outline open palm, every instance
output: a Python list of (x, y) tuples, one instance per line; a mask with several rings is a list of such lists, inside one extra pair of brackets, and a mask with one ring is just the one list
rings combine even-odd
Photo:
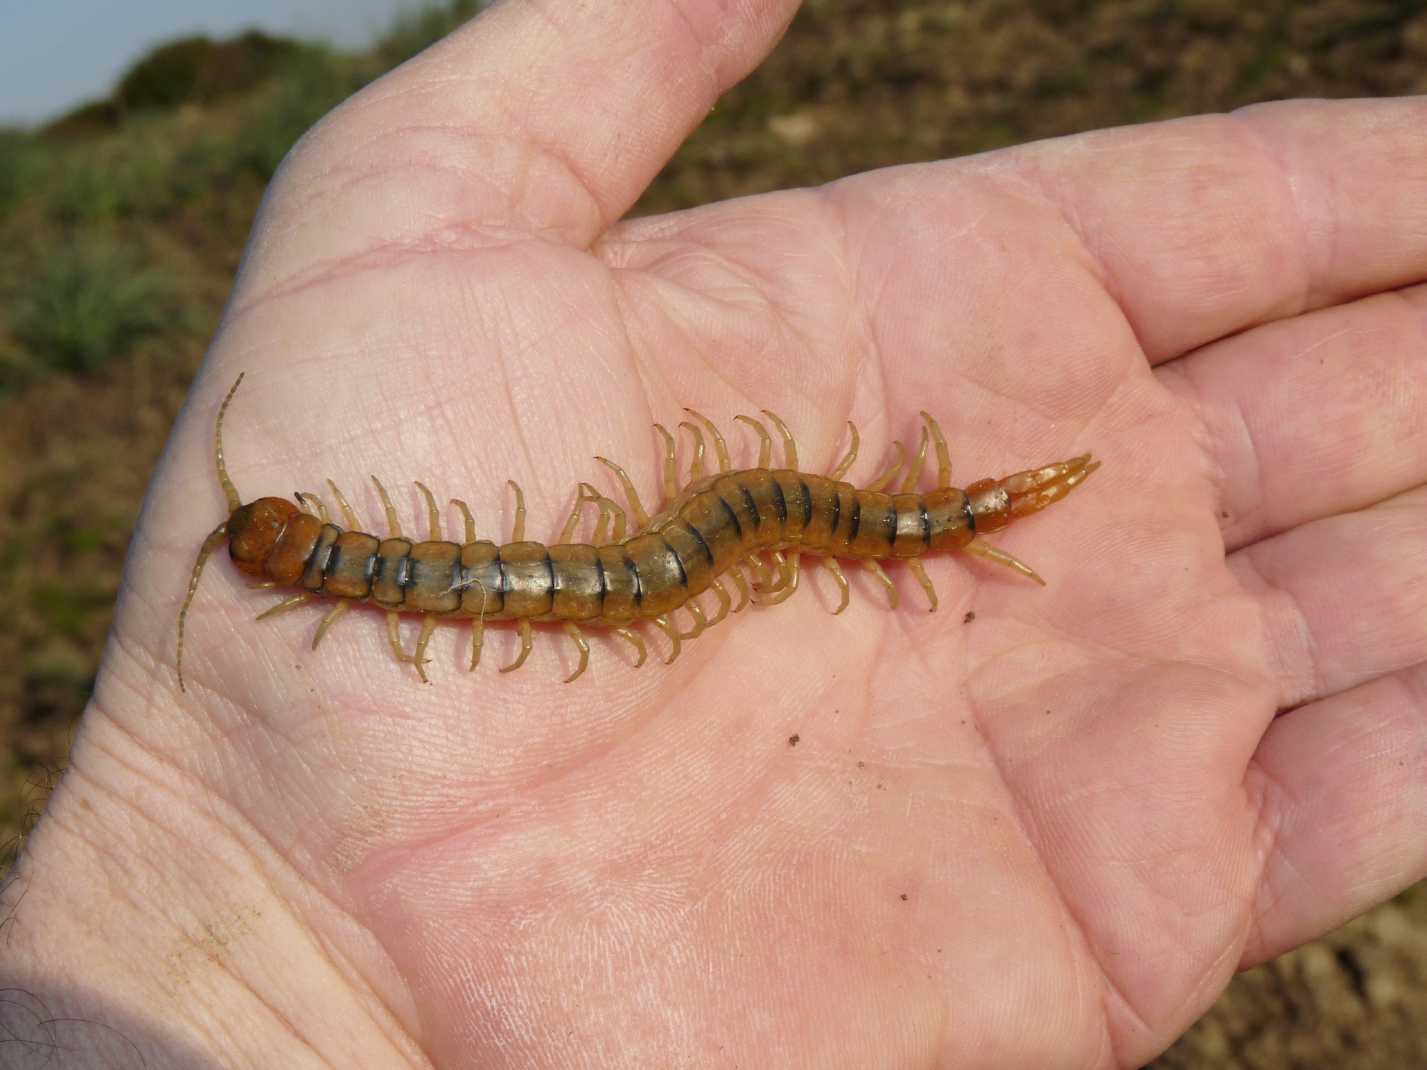
[[(138, 775), (178, 794), (195, 842), (233, 844), (243, 859), (191, 917), (240, 920), (225, 963), (311, 1049), (335, 1065), (538, 1066), (1136, 1066), (1169, 1043), (1214, 999), (1234, 970), (1313, 936), (1422, 876), (1427, 636), (1427, 395), (1422, 292), (1398, 289), (1427, 275), (1427, 111), (1421, 103), (1304, 104), (1094, 135), (616, 224), (700, 114), (770, 48), (792, 4), (733, 17), (694, 0), (632, 15), (601, 5), (503, 5), (342, 107), (300, 145), (270, 193), (222, 331), (145, 510), (112, 647), (73, 760), (73, 792)], [(592, 454), (624, 462), (647, 500), (658, 497), (653, 422), (772, 409), (798, 434), (805, 470), (828, 471), (857, 423), (864, 454), (849, 478), (865, 484), (927, 408), (948, 429), (958, 484), (1093, 450), (1105, 467), (1065, 502), (993, 538), (1048, 578), (1045, 590), (968, 556), (927, 561), (942, 607), (930, 614), (904, 570), (898, 610), (860, 573), (844, 614), (828, 574), (815, 568), (785, 605), (744, 611), (688, 645), (677, 663), (632, 669), (627, 646), (595, 632), (590, 672), (566, 688), (575, 653), (560, 631), (540, 631), (526, 667), (500, 676), (516, 636), (493, 625), (479, 671), (465, 673), (465, 628), (443, 628), (432, 645), (431, 687), (390, 657), (380, 613), (351, 613), (313, 655), (311, 609), (249, 624), (269, 602), (222, 560), (209, 568), (188, 623), (186, 696), (173, 679), (173, 620), (194, 548), (224, 513), (209, 446), (218, 398), (245, 371), (225, 428), (227, 464), (244, 499), (342, 486), (368, 530), (385, 533), (369, 473), (391, 486), (407, 533), (426, 534), (413, 478), (472, 502), (481, 538), (508, 537), (513, 477), (530, 500), (532, 537), (552, 541), (582, 479), (614, 491)], [(730, 435), (744, 465), (754, 444)]]

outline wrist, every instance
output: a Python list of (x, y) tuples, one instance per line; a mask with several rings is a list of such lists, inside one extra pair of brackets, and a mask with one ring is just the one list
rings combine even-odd
[[(77, 1067), (127, 1065), (154, 1067), (421, 1065), (419, 1049), (387, 1010), (387, 1002), (366, 986), (349, 953), (362, 942), (348, 922), (339, 942), (310, 925), (311, 909), (326, 906), (221, 800), (203, 792), (175, 766), (140, 748), (94, 704), (82, 722), (70, 763), (0, 898), (0, 988), (9, 989), (0, 1017), (21, 1065)], [(345, 919), (331, 908), (325, 921), (340, 929)], [(381, 954), (368, 937), (366, 952)]]

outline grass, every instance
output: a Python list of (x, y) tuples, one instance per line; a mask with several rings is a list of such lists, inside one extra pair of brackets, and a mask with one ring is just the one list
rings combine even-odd
[[(401, 20), (371, 51), (356, 56), (302, 43), (187, 45), (150, 64), (121, 96), (80, 109), (44, 132), (0, 130), (0, 619), (0, 740), (0, 844), (15, 840), (67, 749), (69, 732), (86, 700), (108, 624), (122, 559), (146, 480), (220, 312), (263, 188), (295, 141), (332, 105), (471, 17), (478, 0), (459, 0)], [(810, 0), (771, 59), (721, 101), (640, 201), (642, 214), (791, 185), (817, 184), (860, 169), (967, 153), (1084, 129), (1233, 107), (1260, 99), (1427, 91), (1427, 23), (1416, 0), (1272, 0), (1251, 6), (1225, 0)], [(204, 56), (217, 56), (242, 78), (218, 78)]]
[(19, 347), (17, 373), (36, 376), (43, 370), (80, 375), (93, 372), (116, 355), (128, 354), (140, 340), (191, 326), (193, 318), (186, 313), (177, 276), (172, 269), (145, 256), (143, 252), (107, 236), (59, 249), (38, 260), (38, 268), (18, 294), (10, 330)]

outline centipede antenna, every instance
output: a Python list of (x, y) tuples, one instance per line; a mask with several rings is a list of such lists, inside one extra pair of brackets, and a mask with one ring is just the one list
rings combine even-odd
[(246, 373), (240, 373), (220, 406), (215, 427), (215, 457), (218, 476), (228, 502), (230, 512), (239, 508), (242, 502), (234, 484), (230, 478), (225, 465), (222, 437), (222, 424), (227, 410)]
[(182, 673), (184, 634), (187, 613), (194, 598), (201, 574), (210, 555), (225, 543), (227, 534), (227, 523), (225, 519), (205, 540), (197, 556), (191, 575), (186, 596), (181, 608), (178, 620), (176, 658), (176, 671), (181, 692), (186, 690)]

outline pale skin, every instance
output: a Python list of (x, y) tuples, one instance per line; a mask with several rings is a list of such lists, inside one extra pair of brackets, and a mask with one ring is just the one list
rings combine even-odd
[[(1427, 103), (1303, 102), (1067, 139), (621, 224), (616, 222), (717, 97), (769, 52), (794, 6), (685, 0), (625, 14), (623, 5), (505, 3), (337, 110), (290, 157), (265, 203), (228, 313), (156, 478), (133, 545), (111, 643), (65, 774), (5, 894), (1, 983), (93, 1024), (65, 1066), (104, 1065), (122, 1036), (150, 1066), (619, 1067), (631, 1066), (1136, 1067), (1174, 1041), (1240, 970), (1315, 937), (1423, 877), (1427, 856), (1427, 288)], [(619, 460), (651, 501), (660, 481), (651, 421), (676, 422), (687, 404), (719, 421), (746, 462), (757, 447), (729, 418), (768, 407), (789, 422), (809, 470), (830, 470), (856, 420), (864, 452), (849, 478), (866, 483), (928, 408), (947, 430), (959, 484), (1092, 450), (1104, 467), (1070, 498), (995, 537), (1047, 579), (1047, 588), (965, 555), (927, 561), (942, 607), (927, 614), (909, 573), (890, 564), (900, 608), (860, 569), (845, 614), (827, 574), (805, 567), (802, 590), (777, 607), (747, 610), (689, 645), (676, 665), (632, 668), (627, 644), (592, 630), (590, 671), (566, 688), (575, 653), (559, 629), (541, 630), (522, 670), (498, 674), (519, 646), (509, 625), (487, 627), (488, 663), (467, 674), (465, 628), (436, 631), (427, 686), (391, 657), (381, 613), (354, 608), (311, 654), (320, 606), (251, 622), (273, 600), (216, 557), (189, 620), (185, 695), (173, 674), (174, 623), (195, 548), (226, 512), (209, 449), (217, 402), (241, 370), (248, 375), (225, 425), (229, 469), (244, 499), (341, 484), (368, 530), (382, 531), (374, 472), (412, 531), (426, 514), (410, 479), (470, 501), (482, 538), (508, 536), (511, 477), (526, 488), (530, 537), (554, 537), (583, 479), (617, 492), (593, 454)]]

